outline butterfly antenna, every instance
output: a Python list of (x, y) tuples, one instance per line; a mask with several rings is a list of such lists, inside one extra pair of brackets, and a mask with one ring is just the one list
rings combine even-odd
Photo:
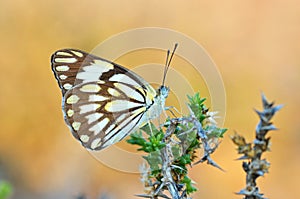
[[(178, 43), (175, 43), (174, 49), (173, 50), (171, 56), (170, 55), (170, 51), (170, 50), (167, 51), (167, 55), (165, 67), (163, 75), (163, 78), (162, 85), (164, 85), (168, 69), (169, 69), (170, 65), (171, 62), (173, 57), (178, 45)], [(169, 55), (170, 57), (170, 58), (169, 60)]]
[(170, 53), (170, 50), (168, 50), (167, 53), (166, 61), (164, 69), (163, 76), (162, 85), (164, 85), (166, 75), (168, 62)]

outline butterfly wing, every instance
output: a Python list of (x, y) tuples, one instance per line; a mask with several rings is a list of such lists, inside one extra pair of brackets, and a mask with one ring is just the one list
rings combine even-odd
[(80, 140), (83, 146), (90, 149), (97, 150), (104, 148), (121, 140), (138, 127), (143, 120), (141, 120), (147, 109), (145, 94), (131, 85), (125, 83), (119, 82), (103, 81), (83, 83), (78, 85), (66, 92), (63, 103), (63, 110), (65, 114), (65, 119), (73, 134), (78, 140)]
[(120, 81), (126, 81), (131, 84), (144, 87), (152, 92), (156, 92), (154, 88), (149, 85), (145, 80), (138, 75), (124, 67), (115, 63), (93, 55), (80, 50), (72, 49), (63, 49), (55, 52), (51, 57), (51, 63), (52, 69), (64, 96), (65, 92), (70, 89), (76, 85), (87, 82), (103, 80)]
[(137, 128), (146, 121), (145, 113), (149, 107), (153, 104), (156, 93), (155, 89), (144, 80), (136, 74), (121, 66), (93, 55), (78, 50), (70, 49), (66, 49), (55, 52), (51, 57), (52, 69), (63, 94), (63, 111), (65, 116), (65, 120), (72, 132), (73, 136), (81, 142), (84, 147), (94, 150), (99, 150), (111, 145), (121, 140)]

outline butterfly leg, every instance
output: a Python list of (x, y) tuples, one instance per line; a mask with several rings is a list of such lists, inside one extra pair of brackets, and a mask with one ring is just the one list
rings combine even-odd
[(153, 133), (151, 122), (152, 121), (148, 120), (148, 124), (151, 134), (152, 137)]
[[(177, 117), (171, 109), (174, 109), (178, 114), (182, 116), (183, 114), (180, 112), (179, 112), (177, 108), (173, 106), (169, 106), (165, 107), (165, 110), (170, 111), (171, 114), (176, 118)], [(166, 114), (165, 111), (164, 113)]]

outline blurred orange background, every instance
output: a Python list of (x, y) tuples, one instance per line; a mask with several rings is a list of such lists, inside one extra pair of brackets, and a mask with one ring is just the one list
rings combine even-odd
[[(298, 116), (300, 96), (299, 90), (300, 76), (300, 2), (295, 0), (253, 1), (246, 0), (242, 1), (233, 0), (225, 1), (146, 1), (135, 0), (131, 1), (80, 1), (76, 0), (56, 1), (29, 1), (15, 0), (0, 2), (0, 115), (0, 178), (9, 181), (13, 186), (14, 192), (11, 198), (33, 199), (42, 198), (50, 199), (55, 198), (71, 199), (81, 194), (93, 198), (105, 192), (114, 198), (134, 198), (134, 194), (142, 193), (143, 189), (138, 174), (132, 174), (116, 171), (98, 162), (73, 138), (63, 120), (61, 109), (61, 94), (50, 67), (50, 55), (58, 49), (69, 47), (90, 51), (100, 42), (117, 33), (131, 29), (152, 26), (172, 29), (187, 35), (195, 40), (205, 48), (217, 65), (224, 82), (227, 96), (227, 109), (224, 127), (229, 129), (218, 150), (213, 157), (227, 172), (222, 172), (205, 164), (194, 167), (191, 171), (191, 176), (199, 190), (193, 197), (205, 199), (226, 198), (243, 198), (234, 194), (245, 186), (245, 178), (240, 161), (234, 161), (238, 156), (229, 137), (235, 130), (247, 137), (248, 141), (253, 139), (255, 127), (259, 121), (252, 108), (261, 109), (260, 91), (264, 92), (269, 100), (273, 100), (286, 106), (274, 117), (274, 125), (280, 129), (271, 133), (272, 151), (264, 155), (271, 164), (270, 173), (258, 180), (259, 186), (266, 197), (274, 199), (285, 198), (297, 198), (300, 174), (299, 169), (300, 160), (299, 156), (300, 126)], [(131, 60), (119, 64), (128, 65), (143, 57), (131, 55)], [(165, 54), (158, 55), (164, 58)]]

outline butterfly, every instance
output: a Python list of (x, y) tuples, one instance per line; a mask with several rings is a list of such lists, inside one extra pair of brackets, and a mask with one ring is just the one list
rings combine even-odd
[(62, 93), (62, 106), (65, 122), (70, 129), (74, 137), (81, 142), (84, 147), (91, 150), (101, 150), (121, 140), (145, 124), (150, 120), (156, 118), (161, 114), (165, 107), (165, 102), (169, 92), (169, 88), (164, 85), (167, 72), (178, 44), (175, 44), (172, 55), (168, 49), (162, 84), (157, 90), (141, 77), (132, 71), (120, 65), (80, 50), (72, 49), (64, 49), (56, 51), (51, 57), (51, 62), (52, 70), (60, 88)]

